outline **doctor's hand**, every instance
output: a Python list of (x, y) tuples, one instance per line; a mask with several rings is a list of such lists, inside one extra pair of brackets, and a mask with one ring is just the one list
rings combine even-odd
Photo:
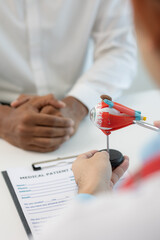
[(160, 120), (156, 121), (155, 120), (154, 124), (156, 127), (160, 128)]
[(23, 149), (28, 150), (42, 152), (48, 152), (52, 151), (56, 149), (64, 142), (69, 139), (73, 131), (73, 127), (74, 123), (71, 119), (54, 116), (49, 115), (41, 113), (41, 109), (45, 106), (50, 105), (58, 108), (60, 103), (54, 99), (51, 95), (49, 95), (42, 97), (34, 97), (29, 100), (22, 105), (16, 108), (4, 106), (0, 106), (3, 114), (3, 119), (1, 115), (0, 136), (7, 141), (12, 144)]
[(113, 187), (117, 182), (123, 175), (128, 168), (129, 164), (129, 160), (127, 156), (124, 157), (124, 159), (123, 163), (114, 170), (112, 171), (111, 165), (109, 159), (109, 155), (106, 151), (102, 152), (98, 152), (94, 150), (89, 152), (88, 152), (81, 155), (75, 160), (72, 166), (72, 169), (74, 174), (75, 180), (78, 186), (78, 193), (85, 193), (95, 195), (104, 192), (112, 190)]

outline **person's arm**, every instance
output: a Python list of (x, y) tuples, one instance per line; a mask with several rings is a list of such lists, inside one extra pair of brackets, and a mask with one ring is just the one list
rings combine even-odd
[(63, 100), (66, 104), (66, 108), (55, 113), (55, 110), (50, 107), (44, 109), (43, 113), (56, 114), (61, 114), (65, 117), (71, 117), (75, 124), (74, 133), (82, 120), (87, 115), (88, 111), (100, 101), (100, 95), (107, 94), (113, 98), (118, 97), (122, 90), (128, 88), (134, 76), (136, 67), (136, 43), (133, 35), (132, 14), (127, 0), (114, 0), (110, 1), (102, 0), (99, 3), (99, 9), (97, 13), (97, 17), (91, 34), (94, 41), (94, 62), (89, 71), (88, 71), (78, 79), (76, 83)]
[[(139, 184), (132, 189), (115, 192), (111, 194), (107, 191), (109, 184), (105, 183), (110, 175), (110, 169), (108, 159), (106, 152), (98, 153), (94, 151), (80, 156), (76, 161), (74, 166), (73, 164), (73, 169), (76, 181), (78, 180), (80, 192), (90, 193), (95, 195), (94, 199), (88, 199), (88, 201), (74, 201), (64, 214), (59, 218), (55, 225), (55, 221), (48, 223), (42, 235), (41, 240), (52, 240), (55, 238), (58, 240), (68, 239), (73, 240), (90, 239), (95, 240), (99, 239), (103, 240), (110, 239), (116, 240), (121, 238), (125, 240), (132, 239), (152, 239), (159, 240), (160, 236), (159, 227), (159, 220), (160, 212), (159, 207), (160, 195), (157, 191), (160, 180), (159, 175), (152, 176), (143, 183)], [(128, 165), (127, 158), (125, 161), (125, 168), (121, 165), (118, 171), (114, 177), (118, 180), (119, 173), (121, 175)], [(106, 191), (106, 194), (100, 195), (98, 197), (98, 193)], [(91, 181), (95, 184), (92, 186)], [(101, 179), (103, 183), (101, 186)], [(90, 180), (89, 177), (93, 177)]]
[[(83, 119), (88, 113), (88, 109), (87, 108), (84, 104), (74, 97), (68, 96), (63, 99), (63, 101), (59, 101), (60, 103), (60, 107), (53, 106), (49, 105), (44, 106), (41, 110), (41, 113), (46, 114), (72, 119), (72, 120), (74, 123), (74, 125), (72, 133), (69, 134), (72, 135), (76, 132), (78, 127), (80, 123)], [(29, 95), (25, 95), (21, 94), (16, 100), (11, 103), (11, 106), (15, 108), (19, 107), (34, 97), (34, 96)], [(41, 101), (41, 97), (39, 97), (39, 101)], [(63, 103), (63, 107), (62, 105)]]
[(151, 177), (151, 181), (146, 181), (146, 184), (140, 184), (136, 190), (136, 188), (131, 190), (115, 192), (112, 194), (109, 193), (98, 197), (90, 201), (82, 202), (84, 201), (74, 201), (68, 209), (62, 215), (60, 219), (55, 220), (48, 222), (46, 227), (42, 234), (40, 240), (60, 240), (66, 239), (67, 240), (83, 240), (81, 239), (90, 240), (96, 240), (98, 239), (103, 240), (110, 239), (115, 240), (119, 239), (128, 240), (128, 239), (132, 240), (136, 239), (147, 240), (153, 239), (158, 240), (160, 239), (159, 223), (160, 209), (159, 207), (160, 195), (157, 190), (159, 187), (159, 178), (157, 175), (157, 178)]
[(64, 107), (64, 104), (58, 101), (51, 95), (47, 95), (42, 97), (34, 97), (27, 101), (17, 108), (6, 106), (0, 105), (0, 137), (12, 144), (23, 149), (28, 150), (42, 152), (47, 152), (52, 151), (56, 149), (65, 141), (69, 138), (73, 131), (73, 126), (74, 124), (72, 120), (67, 118), (63, 118), (58, 116), (53, 116), (46, 114), (40, 113), (41, 109), (45, 106), (50, 105), (56, 108)]
[[(78, 79), (76, 83), (67, 95), (68, 96), (62, 100), (66, 103), (66, 107), (60, 111), (63, 116), (72, 118), (75, 124), (75, 132), (83, 118), (87, 115), (88, 111), (100, 101), (100, 95), (106, 94), (110, 95), (113, 99), (117, 97), (121, 94), (121, 91), (127, 89), (131, 83), (136, 71), (136, 57), (137, 49), (133, 31), (132, 14), (128, 0), (114, 0), (110, 1), (102, 0), (100, 3), (99, 8), (94, 26), (92, 30), (92, 38), (94, 41), (94, 61), (92, 67)], [(46, 113), (50, 111), (49, 108), (44, 110)]]
[(63, 102), (67, 105), (65, 107), (60, 109), (60, 111), (63, 117), (67, 118), (71, 118), (74, 122), (74, 130), (73, 135), (77, 130), (79, 125), (84, 118), (88, 113), (88, 110), (86, 106), (81, 102), (77, 99), (71, 96), (70, 96), (63, 98)]
[(111, 171), (111, 166), (109, 160), (109, 156), (107, 152), (106, 151), (102, 152), (91, 151), (91, 152), (86, 153), (79, 156), (73, 164), (72, 168), (75, 178), (75, 180), (78, 186), (78, 194), (76, 197), (77, 200), (84, 201), (89, 201), (95, 199), (95, 196), (100, 193), (100, 194), (104, 192), (111, 191), (114, 186), (119, 180), (123, 175), (128, 168), (129, 164), (128, 159), (125, 155), (125, 159), (123, 163), (112, 172)]
[[(76, 159), (72, 166), (72, 169), (74, 174), (75, 180), (78, 186), (78, 194), (75, 198), (71, 205), (57, 221), (57, 224), (52, 225), (52, 222), (48, 223), (48, 227), (44, 232), (42, 239), (44, 240), (48, 239), (49, 240), (53, 239), (55, 237), (60, 240), (65, 239), (100, 239), (102, 238), (90, 238), (92, 231), (96, 232), (96, 225), (98, 230), (100, 225), (104, 223), (100, 221), (96, 222), (96, 208), (101, 194), (109, 195), (114, 185), (120, 178), (128, 168), (129, 164), (128, 157), (126, 157), (123, 163), (112, 172), (108, 152), (98, 152), (95, 150), (88, 152), (81, 155)], [(91, 220), (95, 220), (95, 226), (92, 222), (93, 229), (91, 231), (86, 224), (84, 229), (83, 221), (87, 222), (88, 226)], [(63, 233), (59, 232), (63, 225)], [(111, 202), (109, 197), (108, 195), (108, 202)], [(82, 237), (78, 234), (83, 234), (83, 238)], [(92, 207), (90, 212), (89, 207)], [(106, 202), (107, 198), (102, 204)], [(107, 204), (106, 207), (110, 208)], [(74, 235), (78, 232), (77, 236)], [(86, 234), (85, 238), (84, 238), (85, 232)], [(75, 229), (73, 226), (74, 223)], [(103, 234), (106, 236), (106, 233)], [(101, 214), (101, 212), (98, 213)]]
[(68, 94), (68, 95), (76, 98), (80, 101), (89, 109), (95, 106), (99, 100), (99, 96), (103, 94), (108, 94), (113, 98), (118, 97), (121, 91), (129, 87), (135, 74), (136, 70), (136, 57), (137, 49), (135, 40), (133, 32), (132, 17), (132, 13), (129, 4), (129, 0), (109, 0), (111, 1), (102, 0), (100, 2), (99, 9), (97, 13), (97, 17), (92, 31), (92, 37), (94, 41), (94, 61), (92, 67), (83, 75), (79, 78), (77, 82)]
[(111, 165), (109, 159), (109, 154), (105, 151), (103, 152), (91, 151), (86, 153), (79, 156), (74, 162), (72, 166), (72, 169), (74, 174), (75, 180), (78, 186), (78, 194), (87, 194), (96, 195), (104, 193), (113, 189), (113, 187), (117, 182), (123, 175), (128, 168), (129, 164), (129, 159), (125, 156), (122, 164), (114, 170), (112, 172)]

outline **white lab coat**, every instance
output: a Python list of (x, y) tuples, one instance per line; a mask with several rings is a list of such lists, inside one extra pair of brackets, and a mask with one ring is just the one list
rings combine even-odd
[(134, 189), (130, 190), (113, 192), (98, 197), (92, 200), (81, 201), (75, 200), (62, 216), (58, 219), (56, 224), (48, 223), (43, 235), (43, 237), (38, 240), (112, 240), (159, 240), (160, 238), (160, 172), (150, 176), (148, 179), (144, 181)]
[[(67, 95), (75, 96), (89, 108), (95, 105), (99, 100), (99, 95), (105, 93), (113, 96), (118, 96), (122, 89), (128, 88), (134, 75), (136, 63), (136, 50), (135, 41), (133, 36), (132, 15), (128, 0), (62, 0), (55, 1), (47, 0), (6, 0), (0, 2), (0, 101), (9, 102), (15, 99), (22, 93), (29, 94), (41, 94), (53, 93), (56, 97), (60, 99)], [(85, 62), (89, 41), (92, 38), (94, 42), (94, 63), (88, 71), (84, 70)]]

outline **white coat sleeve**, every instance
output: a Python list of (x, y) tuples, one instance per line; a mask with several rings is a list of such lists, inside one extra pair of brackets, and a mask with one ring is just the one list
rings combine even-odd
[(148, 179), (136, 189), (135, 189), (103, 195), (89, 201), (74, 201), (71, 205), (61, 216), (56, 222), (51, 222), (47, 224), (42, 236), (39, 240), (89, 240), (116, 240), (120, 239), (127, 240), (152, 240), (150, 239), (159, 240), (160, 238), (159, 224), (160, 220), (160, 209), (159, 205), (160, 199), (160, 194), (159, 190), (160, 184), (160, 174), (159, 172), (154, 176)]

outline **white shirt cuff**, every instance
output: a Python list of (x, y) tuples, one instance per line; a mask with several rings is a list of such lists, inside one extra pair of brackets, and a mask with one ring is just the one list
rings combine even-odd
[(108, 86), (105, 85), (105, 90), (99, 90), (92, 88), (92, 85), (90, 88), (89, 84), (81, 83), (79, 83), (75, 85), (67, 95), (68, 96), (72, 96), (79, 100), (81, 102), (90, 110), (98, 104), (101, 100), (100, 96), (103, 94), (106, 94), (110, 96), (114, 99), (119, 97), (120, 96), (122, 91), (118, 88), (115, 87), (108, 84)]

